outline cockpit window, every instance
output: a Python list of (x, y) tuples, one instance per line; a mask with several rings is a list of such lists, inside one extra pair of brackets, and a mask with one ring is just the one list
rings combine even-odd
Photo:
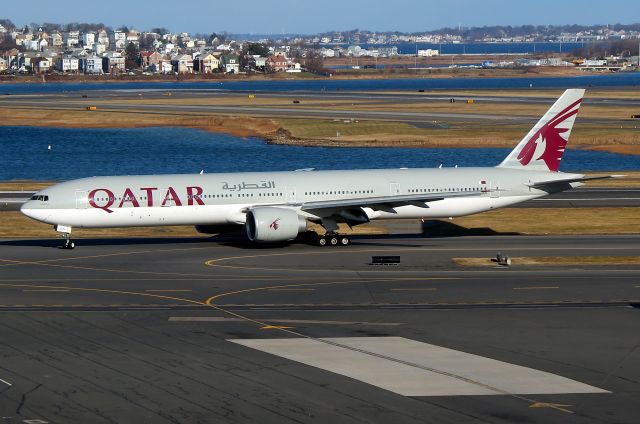
[(48, 201), (49, 199), (49, 197), (45, 195), (35, 195), (31, 197), (31, 200), (44, 201)]

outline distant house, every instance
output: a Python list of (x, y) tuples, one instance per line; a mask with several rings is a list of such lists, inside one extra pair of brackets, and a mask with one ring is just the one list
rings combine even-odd
[(140, 32), (136, 30), (132, 30), (127, 33), (126, 38), (126, 43), (125, 48), (130, 43), (131, 43), (138, 47), (140, 42)]
[(113, 51), (109, 51), (103, 55), (102, 60), (102, 68), (105, 73), (116, 73), (125, 71), (125, 59), (120, 52)]
[(45, 73), (51, 70), (52, 64), (51, 59), (43, 57), (39, 57), (32, 59), (31, 64), (33, 72), (37, 74)]
[(83, 73), (88, 74), (103, 74), (103, 58), (99, 56), (95, 55), (88, 55), (79, 58), (79, 68)]
[(4, 58), (0, 58), (0, 72), (6, 71), (8, 67), (8, 60), (2, 59)]
[(181, 74), (189, 73), (193, 73), (193, 60), (191, 56), (186, 54), (180, 54), (172, 57), (171, 62), (174, 72)]
[(143, 69), (147, 69), (154, 65), (156, 70), (160, 68), (158, 66), (163, 59), (163, 56), (159, 53), (155, 51), (140, 52), (141, 60), (141, 64)]
[(122, 31), (113, 31), (110, 35), (110, 44), (113, 49), (118, 50), (124, 50), (126, 47), (127, 35), (128, 34)]
[(106, 52), (107, 48), (107, 46), (101, 43), (95, 43), (91, 46), (91, 50), (97, 55), (101, 55)]
[(69, 31), (64, 34), (65, 43), (67, 47), (73, 47), (79, 44), (80, 40), (80, 35), (79, 31)]
[(59, 71), (67, 73), (68, 72), (77, 72), (79, 69), (79, 59), (76, 57), (67, 55), (69, 56), (64, 56), (57, 59), (55, 63), (55, 69)]
[(58, 48), (62, 47), (63, 43), (63, 36), (60, 32), (56, 32), (51, 35), (51, 39), (50, 42), (51, 46)]
[(255, 64), (255, 68), (263, 70), (266, 69), (269, 58), (256, 55), (254, 56)]
[(97, 37), (97, 42), (104, 45), (108, 47), (109, 45), (109, 36), (106, 30), (102, 29), (104, 30), (99, 31)]
[(220, 67), (220, 60), (216, 56), (211, 53), (207, 53), (198, 57), (198, 58), (194, 60), (194, 70), (201, 73), (206, 74), (218, 72)]
[(234, 73), (234, 74), (239, 72), (239, 59), (237, 55), (232, 55), (226, 54), (221, 56), (221, 65), (225, 73)]
[(269, 69), (275, 72), (282, 72), (288, 70), (288, 60), (285, 56), (281, 55), (274, 55), (269, 58), (268, 63)]
[(88, 47), (90, 47), (95, 43), (96, 39), (96, 34), (92, 32), (87, 32), (82, 35), (82, 40), (83, 46)]

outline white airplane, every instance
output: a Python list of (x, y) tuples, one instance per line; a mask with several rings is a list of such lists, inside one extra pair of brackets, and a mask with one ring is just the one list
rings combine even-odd
[(198, 231), (211, 234), (243, 226), (249, 239), (254, 242), (279, 242), (292, 240), (306, 232), (308, 222), (318, 223), (327, 231), (325, 235), (315, 235), (318, 245), (348, 245), (351, 239), (337, 233), (339, 222), (352, 226), (378, 219), (411, 218), (443, 218), (463, 216), (512, 205), (579, 186), (586, 180), (605, 177), (587, 177), (583, 175), (558, 172), (558, 168), (584, 94), (584, 89), (569, 89), (561, 96), (507, 157), (497, 167), (414, 169), (371, 169), (367, 170), (264, 172), (179, 175), (111, 176), (84, 178), (53, 185), (35, 194), (21, 209), (22, 213), (36, 220), (50, 224), (65, 237), (64, 248), (74, 248), (71, 233), (73, 227), (86, 228), (185, 225), (194, 225)]

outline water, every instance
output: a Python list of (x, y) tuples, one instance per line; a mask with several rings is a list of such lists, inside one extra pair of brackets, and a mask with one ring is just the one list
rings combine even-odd
[[(495, 166), (511, 151), (503, 148), (469, 149), (444, 148), (434, 149), (406, 148), (334, 148), (269, 145), (256, 138), (244, 139), (232, 136), (186, 128), (102, 129), (73, 129), (30, 127), (0, 127), (0, 149), (2, 156), (0, 180), (26, 179), (39, 180), (64, 180), (96, 175), (135, 175), (146, 174), (216, 172), (292, 170), (313, 167), (319, 169), (382, 168), (455, 166)], [(561, 166), (561, 171), (604, 170), (640, 170), (640, 157), (568, 149)]]
[(551, 88), (628, 87), (640, 86), (640, 72), (623, 73), (558, 77), (476, 78), (425, 78), (334, 80), (328, 79), (298, 80), (250, 81), (208, 81), (186, 82), (74, 83), (28, 83), (0, 84), (0, 95), (17, 94), (84, 92), (95, 90), (128, 90), (132, 91), (159, 90), (207, 90), (260, 92), (265, 91), (289, 92), (294, 91), (365, 91), (388, 90), (409, 90), (484, 89), (496, 89)]

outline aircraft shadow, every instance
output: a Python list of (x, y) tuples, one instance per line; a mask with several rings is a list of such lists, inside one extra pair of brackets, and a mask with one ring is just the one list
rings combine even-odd
[[(126, 246), (141, 245), (151, 246), (185, 244), (206, 243), (217, 243), (230, 247), (248, 250), (257, 250), (283, 248), (293, 245), (306, 243), (299, 241), (276, 243), (268, 243), (264, 244), (251, 242), (242, 234), (225, 234), (223, 235), (192, 237), (154, 237), (150, 238), (136, 237), (128, 238), (124, 237), (112, 238), (84, 238), (74, 239), (77, 247), (88, 246)], [(390, 246), (382, 239), (415, 241), (420, 240), (442, 238), (484, 236), (521, 235), (516, 232), (498, 232), (490, 228), (467, 228), (448, 221), (426, 221), (421, 225), (420, 232), (404, 234), (372, 235), (351, 235), (352, 243), (357, 245), (363, 242), (369, 245)], [(61, 248), (63, 242), (61, 238), (41, 239), (1, 240), (0, 246), (44, 247), (53, 248)], [(414, 247), (415, 244), (402, 244), (394, 243), (394, 246)], [(370, 242), (375, 239), (379, 242)]]

